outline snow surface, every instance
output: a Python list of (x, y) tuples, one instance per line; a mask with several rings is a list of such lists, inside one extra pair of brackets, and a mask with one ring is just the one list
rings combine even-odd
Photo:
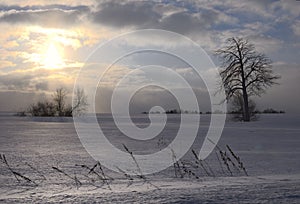
[[(300, 116), (285, 114), (261, 115), (258, 121), (248, 123), (227, 121), (220, 141), (217, 145), (224, 150), (227, 143), (241, 159), (245, 166), (249, 176), (232, 168), (233, 176), (226, 171), (226, 167), (218, 162), (215, 151), (205, 160), (213, 171), (215, 176), (207, 176), (202, 169), (191, 169), (200, 179), (196, 179), (193, 175), (182, 177), (175, 175), (173, 166), (153, 175), (146, 175), (146, 179), (138, 176), (127, 177), (121, 173), (113, 172), (104, 168), (105, 175), (108, 180), (97, 180), (97, 176), (88, 174), (89, 170), (80, 165), (85, 165), (91, 168), (97, 163), (82, 147), (71, 118), (38, 118), (16, 117), (4, 115), (0, 116), (0, 153), (5, 155), (11, 169), (25, 176), (37, 184), (22, 179), (18, 182), (11, 172), (3, 162), (0, 163), (0, 203), (300, 203)], [(164, 137), (164, 143), (169, 143), (178, 129), (180, 121), (180, 115), (169, 115), (166, 129), (161, 133), (160, 137), (144, 142), (128, 139), (117, 130), (110, 115), (100, 115), (99, 120), (101, 127), (112, 144), (121, 149), (124, 143), (135, 154), (147, 154), (157, 151), (165, 146), (161, 142)], [(198, 152), (209, 125), (209, 115), (202, 115), (198, 136), (192, 148)], [(146, 115), (136, 115), (131, 119), (140, 127), (146, 127), (149, 121)], [(187, 163), (196, 161), (190, 151), (182, 160)], [(52, 168), (56, 167), (66, 173), (66, 175)]]

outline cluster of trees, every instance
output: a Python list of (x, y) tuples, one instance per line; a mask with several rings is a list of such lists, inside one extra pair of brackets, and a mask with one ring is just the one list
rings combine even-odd
[(233, 110), (230, 111), (241, 115), (239, 115), (240, 120), (246, 121), (250, 121), (251, 119), (255, 119), (255, 103), (249, 98), (253, 95), (260, 96), (269, 87), (276, 84), (276, 80), (281, 77), (273, 74), (271, 63), (271, 60), (262, 53), (256, 52), (254, 45), (250, 43), (246, 40), (241, 38), (229, 38), (225, 47), (216, 51), (216, 53), (222, 61), (221, 70), (220, 74), (222, 79), (219, 91), (225, 91), (228, 102), (231, 102)]
[(73, 107), (71, 104), (67, 104), (67, 98), (68, 92), (67, 90), (63, 88), (59, 88), (53, 93), (52, 98), (51, 100), (40, 101), (34, 104), (30, 105), (27, 111), (31, 116), (35, 116), (48, 117), (56, 116), (63, 117), (61, 116), (69, 117), (80, 114), (86, 111), (88, 105), (87, 101), (87, 97), (83, 89), (77, 88), (74, 93), (73, 100)]
[(268, 113), (266, 114), (271, 113), (278, 114), (278, 113), (282, 114), (286, 112), (282, 110), (279, 110), (281, 111), (275, 110), (272, 108), (268, 108), (264, 110), (261, 112), (257, 112), (260, 113)]

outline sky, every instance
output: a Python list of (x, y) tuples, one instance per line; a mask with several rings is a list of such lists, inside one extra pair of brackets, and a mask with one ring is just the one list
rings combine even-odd
[[(20, 111), (36, 101), (49, 99), (54, 90), (63, 86), (70, 91), (70, 96), (79, 72), (83, 67), (91, 65), (90, 57), (100, 45), (120, 35), (142, 29), (161, 29), (174, 32), (185, 36), (200, 45), (213, 61), (217, 68), (220, 64), (213, 51), (224, 46), (227, 38), (234, 37), (241, 37), (247, 39), (256, 46), (257, 51), (265, 53), (272, 61), (274, 73), (281, 75), (277, 85), (270, 88), (260, 97), (253, 98), (256, 102), (259, 109), (272, 108), (292, 113), (300, 113), (300, 93), (299, 88), (300, 70), (300, 1), (292, 0), (280, 0), (276, 1), (266, 0), (213, 1), (209, 0), (179, 1), (174, 0), (148, 1), (115, 0), (105, 1), (80, 1), (74, 0), (58, 1), (54, 0), (44, 1), (0, 0), (0, 111)], [(201, 112), (209, 110), (209, 99), (205, 85), (201, 77), (197, 76), (190, 65), (171, 55), (150, 52), (131, 55), (122, 59), (116, 63), (108, 70), (105, 60), (95, 66), (92, 73), (106, 73), (99, 84), (95, 100), (97, 112), (109, 112), (112, 92), (122, 77), (138, 67), (153, 65), (160, 65), (171, 69), (187, 80), (196, 94)], [(139, 90), (132, 99), (131, 109), (137, 112), (148, 111), (152, 106), (159, 105), (166, 109), (175, 108), (179, 105), (167, 89), (146, 87)], [(145, 35), (118, 44), (117, 49), (124, 50), (134, 47), (146, 48), (150, 43), (155, 43), (157, 48), (169, 48), (184, 53), (188, 48), (186, 44), (173, 39), (166, 40), (158, 36), (154, 37)], [(154, 72), (149, 74), (135, 72), (132, 80), (138, 85), (153, 75), (153, 79), (159, 77), (175, 89), (185, 92), (184, 88), (174, 81), (168, 74)], [(107, 58), (115, 56), (116, 47), (111, 47), (106, 50)], [(88, 79), (84, 82), (89, 83)]]

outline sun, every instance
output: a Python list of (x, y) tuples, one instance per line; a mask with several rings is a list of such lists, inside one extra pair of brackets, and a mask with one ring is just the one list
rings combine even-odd
[(43, 64), (44, 68), (49, 69), (55, 69), (63, 67), (64, 65), (63, 55), (57, 47), (57, 45), (55, 43), (51, 42), (48, 46), (44, 56)]

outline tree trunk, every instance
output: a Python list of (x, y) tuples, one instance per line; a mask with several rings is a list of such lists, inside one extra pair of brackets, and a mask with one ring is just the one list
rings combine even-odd
[(248, 95), (246, 90), (244, 88), (243, 91), (243, 119), (244, 121), (249, 122), (250, 120), (249, 106)]
[(241, 50), (240, 45), (236, 42), (237, 47), (239, 56), (240, 69), (241, 73), (242, 86), (243, 102), (243, 120), (247, 122), (251, 121), (250, 120), (249, 105), (247, 89), (246, 84), (246, 80), (244, 71), (244, 67), (243, 58)]

